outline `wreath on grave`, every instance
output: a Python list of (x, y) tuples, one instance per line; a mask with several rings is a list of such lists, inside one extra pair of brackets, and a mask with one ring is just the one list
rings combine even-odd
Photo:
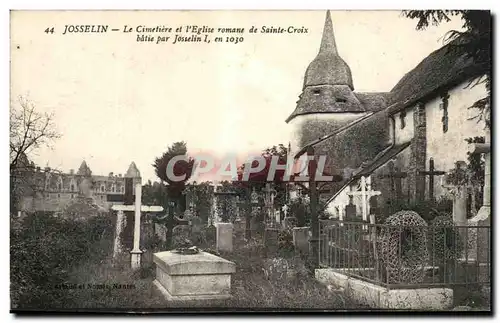
[(464, 244), (458, 229), (453, 222), (451, 215), (443, 215), (435, 218), (431, 221), (431, 240), (429, 243), (430, 251), (433, 256), (433, 264), (439, 265), (450, 260), (456, 260), (461, 256), (464, 249)]
[(418, 283), (423, 281), (425, 273), (425, 268), (429, 257), (427, 245), (427, 222), (414, 211), (400, 211), (387, 218), (381, 232), (381, 256), (385, 266), (387, 275), (386, 282), (391, 284), (400, 283)]

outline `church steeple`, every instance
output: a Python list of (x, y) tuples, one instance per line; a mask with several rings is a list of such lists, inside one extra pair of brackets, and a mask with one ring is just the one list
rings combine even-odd
[(335, 54), (338, 55), (335, 39), (334, 35), (333, 28), (330, 11), (327, 11), (325, 21), (322, 38), (319, 53), (323, 53), (330, 52)]
[(304, 79), (304, 87), (320, 85), (347, 85), (352, 90), (354, 90), (351, 71), (346, 62), (339, 56), (336, 44), (331, 17), (330, 11), (327, 11), (325, 21), (321, 43), (319, 51), (315, 59), (311, 62), (306, 71)]

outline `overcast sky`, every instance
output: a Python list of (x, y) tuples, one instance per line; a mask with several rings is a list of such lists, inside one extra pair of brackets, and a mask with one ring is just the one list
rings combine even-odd
[[(55, 112), (57, 126), (63, 137), (55, 143), (52, 150), (42, 149), (32, 159), (41, 166), (48, 165), (66, 171), (77, 168), (84, 159), (95, 174), (125, 173), (131, 161), (136, 162), (144, 181), (155, 178), (151, 163), (174, 141), (185, 140), (191, 153), (202, 151), (220, 155), (233, 152), (242, 156), (279, 143), (288, 144), (289, 129), (284, 121), (293, 110), (302, 88), (304, 71), (318, 52), (326, 11), (161, 11), (87, 12), (14, 12), (11, 17), (11, 89), (12, 105), (18, 95), (28, 96), (41, 111)], [(442, 45), (442, 37), (449, 29), (461, 29), (460, 19), (421, 31), (415, 31), (416, 21), (402, 17), (399, 11), (332, 11), (332, 20), (339, 53), (351, 68), (356, 92), (389, 91), (405, 73), (412, 69), (427, 55)], [(222, 43), (160, 44), (136, 42), (136, 33), (79, 34), (61, 35), (65, 24), (105, 24), (122, 29), (124, 25), (168, 26), (193, 25), (217, 27), (234, 27), (291, 26), (308, 28), (308, 34), (245, 34), (241, 44)], [(55, 34), (44, 34), (44, 29), (55, 26)]]

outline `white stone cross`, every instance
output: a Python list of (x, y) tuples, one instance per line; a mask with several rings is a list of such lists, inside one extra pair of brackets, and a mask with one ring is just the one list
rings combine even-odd
[(265, 205), (267, 209), (268, 217), (268, 219), (272, 219), (274, 215), (274, 197), (276, 196), (277, 192), (276, 190), (271, 188), (271, 184), (267, 183), (265, 189), (263, 190), (265, 193)]
[(135, 211), (134, 224), (134, 232), (133, 249), (130, 251), (131, 255), (131, 265), (132, 269), (138, 269), (140, 266), (142, 252), (140, 248), (141, 212), (162, 212), (164, 209), (160, 206), (141, 206), (142, 188), (142, 184), (137, 182), (135, 190), (135, 205), (113, 205), (110, 209), (117, 211), (117, 221), (115, 242), (114, 249), (114, 258), (121, 252), (121, 244), (120, 237), (123, 227), (124, 221), (124, 211)]
[(284, 212), (284, 216), (286, 219), (288, 212), (289, 208), (288, 205), (285, 204), (282, 208), (282, 211)]
[(367, 177), (362, 176), (360, 184), (360, 191), (354, 191), (345, 193), (349, 196), (360, 196), (362, 205), (361, 204), (362, 211), (362, 215), (363, 221), (368, 221), (368, 215), (370, 212), (370, 208), (369, 201), (371, 197), (381, 195), (381, 192), (372, 190), (371, 183), (371, 177)]

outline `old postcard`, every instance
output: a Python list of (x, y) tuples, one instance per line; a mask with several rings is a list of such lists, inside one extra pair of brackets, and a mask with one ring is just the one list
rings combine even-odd
[(218, 311), (354, 311), (379, 310), (478, 311), (491, 314), (491, 186), (490, 139), (491, 12), (471, 10), (339, 11), (325, 9), (312, 11), (33, 11), (13, 10), (10, 14), (10, 225), (11, 311), (123, 312)]

